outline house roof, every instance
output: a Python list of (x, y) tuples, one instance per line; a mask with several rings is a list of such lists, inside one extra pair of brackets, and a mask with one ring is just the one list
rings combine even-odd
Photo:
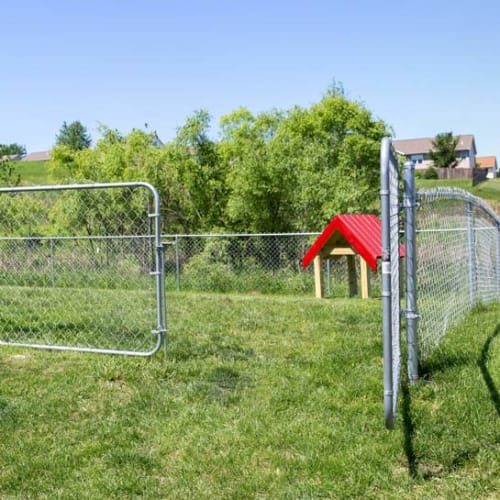
[[(432, 143), (434, 138), (425, 137), (427, 138), (404, 139), (400, 140), (393, 140), (392, 143), (394, 148), (397, 152), (405, 155), (420, 154), (428, 153), (433, 150)], [(474, 135), (470, 134), (458, 136), (459, 140), (456, 149), (458, 151), (466, 150), (468, 151), (472, 150), (476, 153), (476, 149)]]
[(50, 151), (43, 151), (39, 152), (34, 152), (29, 154), (24, 157), (21, 161), (45, 161), (50, 159)]
[(381, 251), (382, 247), (381, 238), (381, 223), (377, 216), (370, 214), (346, 214), (334, 216), (322, 233), (316, 240), (304, 256), (302, 261), (303, 269), (306, 269), (317, 255), (321, 253), (325, 255), (331, 252), (332, 249), (346, 243), (356, 252), (364, 258), (367, 263), (373, 270), (377, 270), (377, 259), (381, 257)]
[(496, 156), (482, 156), (480, 157), (476, 157), (476, 165), (480, 168), (488, 168), (486, 169), (492, 168), (496, 170), (497, 166), (497, 163)]

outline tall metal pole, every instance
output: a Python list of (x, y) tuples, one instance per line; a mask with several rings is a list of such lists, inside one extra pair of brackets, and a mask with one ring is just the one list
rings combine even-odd
[(381, 201), (382, 260), (381, 264), (382, 268), (382, 298), (383, 318), (382, 322), (383, 336), (383, 362), (384, 370), (383, 374), (384, 396), (384, 410), (385, 424), (388, 429), (394, 428), (395, 418), (393, 407), (393, 382), (392, 359), (392, 313), (391, 290), (391, 257), (390, 234), (390, 208), (389, 169), (391, 142), (389, 138), (383, 138), (381, 149), (381, 187), (380, 191)]
[(496, 220), (497, 237), (496, 240), (496, 278), (497, 290), (497, 294), (500, 298), (500, 220)]

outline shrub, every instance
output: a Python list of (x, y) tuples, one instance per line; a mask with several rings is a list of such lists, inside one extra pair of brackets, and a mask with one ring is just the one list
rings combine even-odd
[(430, 166), (424, 172), (422, 178), (425, 179), (437, 179), (439, 178), (437, 170), (434, 167)]

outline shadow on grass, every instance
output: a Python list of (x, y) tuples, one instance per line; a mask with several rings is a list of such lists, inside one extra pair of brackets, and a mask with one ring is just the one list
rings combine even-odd
[[(415, 426), (412, 414), (412, 405), (410, 385), (406, 378), (401, 382), (402, 408), (402, 418), (404, 437), (404, 449), (407, 460), (409, 476), (413, 479), (421, 477), (425, 480), (429, 480), (443, 473), (444, 467), (439, 471), (426, 471), (420, 470), (419, 462), (414, 443), (415, 430)], [(493, 333), (489, 336), (484, 345), (477, 363), (479, 367), (485, 383), (490, 393), (490, 396), (497, 413), (500, 415), (500, 393), (488, 369), (487, 364), (489, 357), (489, 353), (492, 342), (500, 335), (500, 323)], [(431, 378), (433, 373), (437, 371), (443, 371), (450, 367), (470, 363), (471, 359), (468, 355), (459, 356), (444, 357), (423, 367), (420, 374), (422, 378)], [(458, 451), (449, 468), (451, 470), (464, 466), (469, 461), (480, 452), (481, 446), (475, 446)]]
[(492, 335), (489, 336), (482, 349), (480, 358), (478, 362), (483, 378), (488, 389), (490, 393), (490, 397), (497, 412), (500, 416), (500, 395), (492, 377), (489, 371), (487, 366), (487, 362), (489, 358), (489, 351), (492, 343), (500, 334), (500, 324), (499, 324)]
[(407, 459), (409, 474), (411, 478), (416, 478), (418, 475), (418, 462), (413, 443), (415, 428), (411, 413), (411, 398), (408, 381), (405, 379), (402, 383), (401, 387), (402, 399), (402, 416), (404, 432), (404, 448)]
[(451, 367), (456, 367), (474, 364), (476, 360), (472, 352), (468, 354), (464, 353), (456, 353), (454, 354), (448, 354), (440, 356), (435, 356), (433, 359), (427, 360), (425, 364), (419, 367), (419, 374), (421, 379), (427, 380), (432, 379), (432, 376), (439, 372), (443, 372), (447, 370)]

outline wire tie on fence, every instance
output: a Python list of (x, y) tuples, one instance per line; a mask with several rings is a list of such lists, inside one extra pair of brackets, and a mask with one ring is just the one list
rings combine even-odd
[(151, 218), (159, 217), (160, 215), (160, 214), (156, 212), (157, 213), (148, 213), (148, 217)]

